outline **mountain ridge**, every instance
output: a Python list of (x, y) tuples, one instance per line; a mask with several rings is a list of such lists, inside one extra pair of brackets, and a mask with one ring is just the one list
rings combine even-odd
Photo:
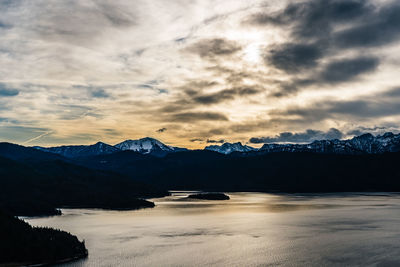
[[(400, 134), (396, 134), (388, 132), (381, 135), (374, 136), (368, 133), (348, 139), (342, 140), (337, 139), (323, 140), (316, 140), (310, 143), (305, 144), (287, 143), (267, 143), (259, 148), (255, 148), (248, 145), (244, 145), (240, 142), (232, 143), (227, 142), (220, 145), (214, 145), (206, 146), (203, 150), (214, 151), (226, 155), (234, 153), (241, 153), (245, 155), (260, 154), (282, 152), (305, 152), (322, 153), (345, 154), (379, 154), (387, 152), (400, 152)], [(159, 157), (163, 157), (171, 153), (186, 151), (191, 151), (186, 148), (169, 146), (156, 139), (150, 137), (147, 137), (135, 140), (128, 139), (113, 146), (102, 142), (87, 146), (83, 145), (48, 147), (41, 147), (37, 146), (33, 147), (39, 150), (56, 154), (69, 158), (84, 157), (103, 155), (124, 151), (133, 151), (145, 155), (149, 155)]]

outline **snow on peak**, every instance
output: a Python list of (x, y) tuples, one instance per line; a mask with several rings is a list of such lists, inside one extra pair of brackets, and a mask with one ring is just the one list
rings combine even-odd
[(235, 143), (225, 143), (220, 146), (216, 145), (213, 145), (205, 147), (205, 150), (209, 150), (217, 152), (224, 154), (229, 154), (233, 152), (246, 152), (255, 151), (256, 149), (252, 147), (245, 145), (243, 145), (239, 142)]
[(164, 144), (158, 140), (148, 137), (146, 137), (141, 139), (135, 140), (126, 140), (114, 146), (122, 150), (130, 150), (146, 154), (150, 153), (156, 150), (160, 151), (170, 152), (174, 152), (175, 148)]

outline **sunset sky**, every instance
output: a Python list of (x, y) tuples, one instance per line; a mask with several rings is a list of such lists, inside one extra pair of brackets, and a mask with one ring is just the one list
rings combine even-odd
[(156, 138), (167, 144), (192, 148), (200, 148), (213, 143), (238, 141), (254, 146), (267, 142), (309, 142), (316, 139), (347, 138), (367, 132), (378, 134), (389, 131), (399, 132), (400, 110), (400, 1), (312, 0), (308, 1), (170, 0), (121, 0), (115, 1), (91, 0), (0, 0), (0, 140), (30, 146), (36, 145), (89, 144), (102, 141), (113, 145), (127, 139), (136, 139), (148, 136)]

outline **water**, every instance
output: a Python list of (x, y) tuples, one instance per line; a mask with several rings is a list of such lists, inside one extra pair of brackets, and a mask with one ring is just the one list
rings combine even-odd
[(185, 200), (186, 192), (175, 192), (172, 196), (155, 200), (156, 208), (134, 211), (115, 211), (63, 209), (64, 216), (28, 219), (32, 225), (53, 227), (68, 231), (85, 240), (89, 253), (89, 259), (63, 265), (68, 266), (263, 266), (270, 265), (297, 266), (400, 266), (400, 195), (392, 194), (384, 194), (296, 195), (281, 195), (258, 193), (232, 193), (230, 201), (217, 201)]

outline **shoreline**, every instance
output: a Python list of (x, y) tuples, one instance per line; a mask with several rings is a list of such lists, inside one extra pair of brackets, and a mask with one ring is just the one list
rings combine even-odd
[(58, 260), (49, 262), (37, 263), (18, 262), (6, 263), (0, 263), (0, 267), (5, 267), (24, 266), (35, 267), (44, 266), (48, 266), (56, 264), (60, 264), (67, 263), (84, 259), (86, 259), (89, 255), (88, 251), (86, 254), (80, 255), (73, 257)]

